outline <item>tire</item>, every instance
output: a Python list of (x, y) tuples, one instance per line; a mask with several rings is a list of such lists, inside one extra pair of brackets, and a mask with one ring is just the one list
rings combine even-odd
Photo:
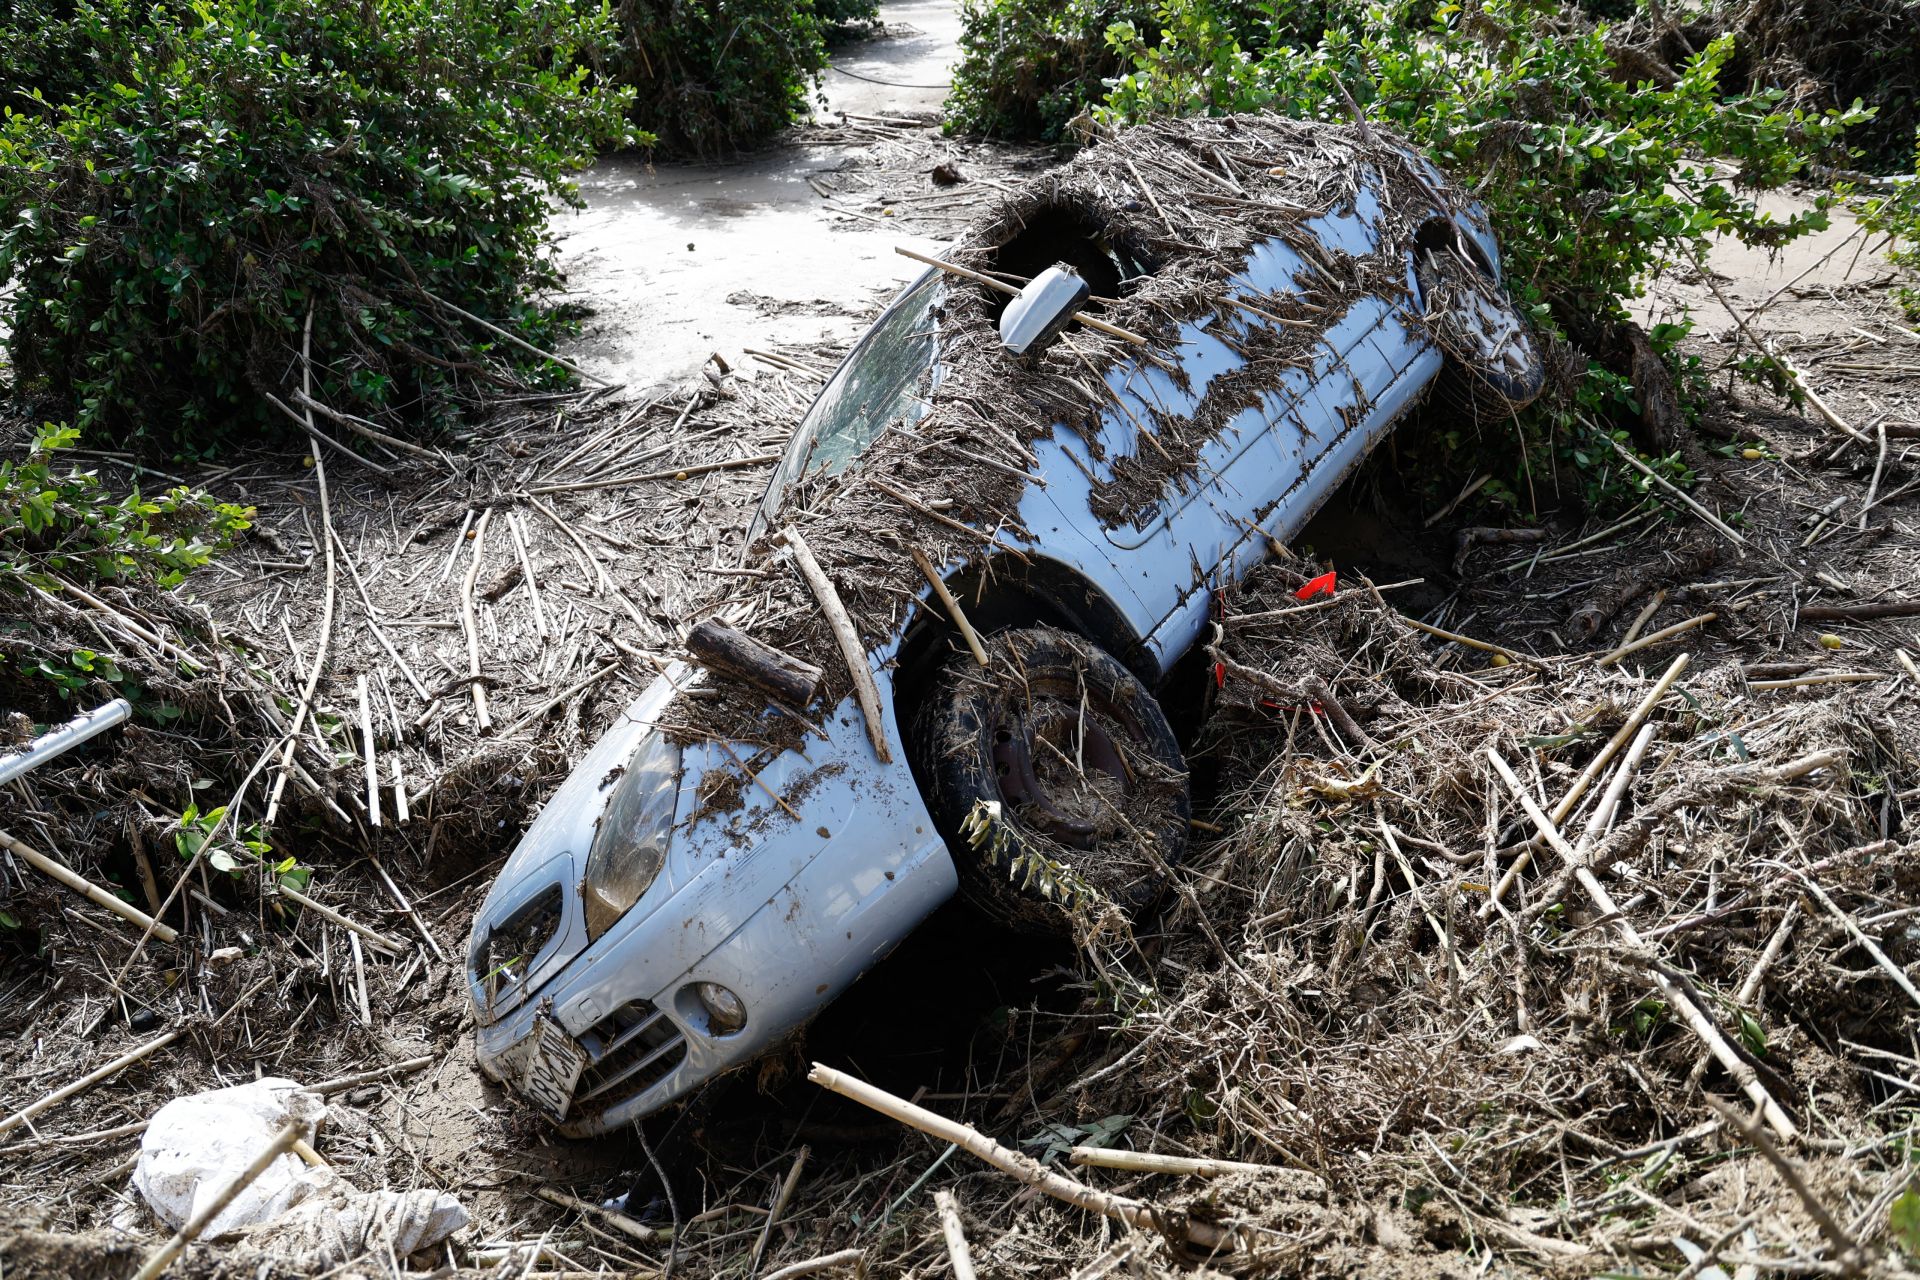
[(1415, 268), (1433, 338), (1448, 359), (1435, 387), (1436, 397), (1479, 422), (1506, 420), (1538, 398), (1546, 383), (1546, 364), (1530, 324), (1488, 271), (1454, 245), (1419, 250)]
[(983, 642), (990, 662), (984, 669), (963, 651), (941, 668), (916, 718), (913, 746), (930, 810), (954, 857), (962, 895), (991, 917), (1025, 934), (1057, 934), (1070, 930), (1069, 909), (1110, 902), (1134, 918), (1159, 898), (1167, 871), (1185, 852), (1190, 814), (1188, 779), (1180, 748), (1157, 701), (1121, 663), (1092, 643), (1064, 631), (1038, 627), (999, 632)]

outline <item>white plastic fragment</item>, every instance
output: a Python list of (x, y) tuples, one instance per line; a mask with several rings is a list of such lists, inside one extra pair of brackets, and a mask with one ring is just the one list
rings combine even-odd
[[(389, 1243), (398, 1257), (432, 1246), (468, 1224), (465, 1207), (450, 1194), (425, 1190), (361, 1192), (330, 1167), (310, 1167), (294, 1153), (281, 1156), (211, 1222), (199, 1238), (209, 1240), (243, 1234), (249, 1246), (278, 1256), (294, 1272), (319, 1272)], [(309, 1141), (328, 1110), (321, 1098), (290, 1079), (270, 1077), (237, 1086), (176, 1099), (156, 1111), (144, 1134), (132, 1185), (166, 1226), (176, 1230), (222, 1191), (291, 1120), (301, 1124)]]
[(450, 1194), (428, 1190), (358, 1192), (336, 1177), (327, 1190), (306, 1200), (283, 1215), (246, 1233), (246, 1241), (256, 1248), (283, 1258), (307, 1272), (318, 1272), (390, 1245), (399, 1258), (436, 1244), (468, 1224), (466, 1208)]
[[(144, 1133), (132, 1184), (167, 1227), (177, 1230), (214, 1197), (269, 1144), (289, 1120), (300, 1120), (309, 1135), (326, 1110), (324, 1102), (289, 1079), (268, 1077), (245, 1084), (172, 1100), (156, 1111)], [(327, 1178), (324, 1171), (310, 1169), (292, 1153), (281, 1156), (206, 1227), (201, 1238), (218, 1238), (276, 1217), (318, 1190)]]

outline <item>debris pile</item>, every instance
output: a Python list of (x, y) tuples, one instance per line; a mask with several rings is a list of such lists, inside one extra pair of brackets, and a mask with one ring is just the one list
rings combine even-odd
[[(751, 352), (759, 376), (717, 366), (695, 394), (622, 403), (600, 391), (503, 405), (496, 430), (455, 459), (322, 454), (311, 471), (248, 454), (215, 480), (263, 510), (261, 531), (181, 593), (62, 592), (7, 621), (111, 658), (147, 692), (136, 722), (36, 772), (7, 817), (0, 1130), (0, 1250), (8, 1275), (132, 1275), (166, 1234), (114, 1229), (148, 1123), (163, 1102), (256, 1075), (316, 1080), (333, 1116), (317, 1153), (362, 1191), (461, 1198), (476, 1228), (455, 1246), (460, 1272), (754, 1274), (866, 1264), (873, 1275), (937, 1275), (967, 1256), (981, 1274), (1475, 1274), (1512, 1265), (1559, 1273), (1894, 1274), (1920, 1245), (1907, 1150), (1919, 1073), (1914, 802), (1920, 798), (1912, 427), (1867, 416), (1870, 394), (1897, 405), (1906, 331), (1860, 311), (1878, 334), (1794, 351), (1857, 430), (1716, 405), (1729, 454), (1697, 457), (1696, 510), (1648, 480), (1637, 506), (1583, 526), (1460, 531), (1415, 586), (1355, 579), (1301, 598), (1324, 566), (1289, 557), (1220, 602), (1209, 662), (1168, 699), (1212, 699), (1210, 724), (1187, 758), (1210, 782), (1163, 910), (1126, 927), (1090, 912), (1065, 1010), (1008, 992), (1000, 1033), (961, 1064), (931, 1064), (913, 1105), (808, 1117), (833, 1098), (770, 1067), (731, 1099), (778, 1113), (743, 1140), (704, 1133), (672, 1202), (607, 1209), (654, 1147), (555, 1143), (547, 1126), (473, 1074), (461, 947), (487, 877), (568, 762), (705, 618), (734, 622), (847, 678), (799, 576), (744, 544), (764, 472), (839, 353)], [(923, 553), (991, 550), (943, 521), (1004, 512), (980, 478), (1024, 461), (1001, 405), (1031, 424), (1095, 406), (1070, 347), (1041, 373), (991, 366), (992, 399), (883, 438), (874, 468), (896, 495), (845, 475), (801, 486), (789, 506), (869, 640), (897, 627)], [(1178, 310), (1148, 291), (1231, 266), (1194, 163), (1250, 189), (1266, 156), (1226, 121), (1197, 150), (1092, 154), (1060, 179), (1101, 186), (1158, 271), (1105, 315), (1157, 334)], [(380, 1243), (396, 1219), (313, 1198), (326, 1252), (373, 1276), (429, 1273)], [(173, 939), (41, 872), (14, 845), (27, 845), (176, 934)], [(6, 662), (0, 698), (42, 724), (71, 712)], [(229, 1244), (187, 1252), (176, 1274), (252, 1274), (265, 1258)], [(1822, 358), (1879, 361), (1839, 400)], [(985, 300), (952, 285), (948, 301), (986, 343)], [(1299, 163), (1337, 208), (1339, 164)], [(723, 695), (686, 708), (689, 724), (730, 715)], [(1089, 360), (1113, 339), (1073, 335)]]
[[(1190, 759), (1221, 768), (1220, 796), (1161, 916), (1116, 928), (1113, 912), (1080, 910), (1088, 997), (1036, 1040), (1016, 1074), (969, 1084), (982, 1103), (918, 1107), (819, 1067), (813, 1079), (936, 1139), (906, 1142), (891, 1182), (907, 1182), (953, 1140), (1000, 1172), (954, 1174), (961, 1233), (980, 1272), (1178, 1274), (1200, 1261), (1231, 1271), (1311, 1275), (1451, 1273), (1488, 1257), (1568, 1275), (1624, 1271), (1901, 1274), (1911, 1182), (1904, 1141), (1920, 995), (1908, 975), (1920, 938), (1905, 926), (1920, 888), (1920, 848), (1901, 815), (1920, 795), (1920, 680), (1842, 686), (1796, 704), (1712, 654), (1617, 662), (1469, 647), (1416, 627), (1365, 580), (1301, 601), (1311, 574), (1294, 560), (1270, 566), (1222, 604), (1208, 679), (1216, 708)], [(906, 1271), (938, 1258), (950, 1226), (925, 1206), (889, 1264)], [(855, 1165), (813, 1197), (869, 1205), (875, 1170)], [(824, 1253), (864, 1233), (822, 1224), (797, 1247)], [(1061, 1202), (1018, 1197), (1011, 1177)], [(1033, 1163), (1036, 1147), (1079, 1165)], [(999, 1142), (959, 1130), (966, 1116)]]

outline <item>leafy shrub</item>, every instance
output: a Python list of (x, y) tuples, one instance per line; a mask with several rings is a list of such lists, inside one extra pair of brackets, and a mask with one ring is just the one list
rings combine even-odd
[(57, 579), (90, 582), (146, 582), (165, 590), (180, 584), (186, 573), (207, 563), (234, 535), (250, 526), (251, 509), (216, 501), (204, 493), (177, 486), (154, 498), (136, 491), (117, 499), (108, 496), (96, 472), (56, 466), (56, 455), (78, 440), (77, 429), (49, 424), (38, 432), (22, 460), (0, 462), (0, 572), (0, 581), (18, 591), (20, 582), (57, 587)]
[[(1721, 179), (1715, 160), (1733, 161), (1746, 187), (1775, 187), (1804, 172), (1858, 115), (1779, 110), (1780, 91), (1722, 97), (1719, 77), (1735, 42), (1722, 37), (1694, 58), (1666, 90), (1618, 78), (1601, 29), (1562, 34), (1524, 0), (1487, 0), (1470, 13), (1448, 3), (1424, 30), (1412, 24), (1407, 4), (1356, 9), (1314, 49), (1277, 45), (1250, 56), (1218, 37), (1218, 25), (1184, 11), (1152, 46), (1124, 29), (1113, 34), (1135, 68), (1117, 82), (1101, 115), (1117, 123), (1152, 114), (1266, 109), (1304, 118), (1348, 119), (1343, 87), (1369, 118), (1406, 135), (1487, 204), (1501, 239), (1509, 288), (1544, 321), (1578, 325), (1623, 314), (1622, 301), (1639, 296), (1657, 267), (1686, 265), (1718, 232), (1773, 246), (1827, 225), (1824, 207), (1780, 222)], [(1178, 7), (1204, 14), (1204, 3)]]
[(551, 339), (555, 320), (532, 299), (555, 278), (545, 237), (551, 201), (574, 199), (567, 174), (592, 158), (596, 144), (625, 136), (625, 94), (598, 85), (580, 65), (581, 50), (612, 37), (608, 19), (565, 0), (230, 0), (179, 11), (122, 0), (75, 0), (69, 34), (89, 68), (86, 85), (44, 92), (0, 120), (0, 275), (15, 281), (4, 311), (19, 394), (46, 402), (81, 427), (134, 425), (183, 443), (202, 441), (235, 420), (264, 421), (260, 390), (284, 387), (293, 376), (308, 313), (322, 398), (343, 409), (432, 423), (481, 386), (507, 381), (510, 359), (443, 302), (492, 319), (538, 344)]
[[(1895, 285), (1894, 294), (1911, 316), (1920, 320), (1920, 243), (1920, 176), (1877, 191), (1858, 202), (1858, 209), (1863, 227), (1868, 235), (1883, 234), (1890, 238), (1889, 259), (1909, 273), (1904, 281)], [(1916, 129), (1914, 143), (1914, 170), (1920, 174), (1920, 129)]]
[(8, 105), (26, 110), (34, 92), (56, 102), (77, 94), (87, 82), (88, 68), (85, 58), (85, 23), (74, 0), (0, 0), (0, 27), (7, 39), (7, 65), (0, 73), (0, 83), (8, 90)]
[[(1327, 16), (1325, 0), (1262, 0), (1257, 4), (1159, 5), (1151, 0), (966, 0), (962, 14), (961, 55), (946, 108), (951, 127), (994, 136), (1057, 141), (1072, 118), (1103, 101), (1109, 83), (1128, 69), (1130, 51), (1156, 43), (1162, 23), (1206, 27), (1209, 40), (1225, 53), (1244, 43), (1265, 47), (1278, 42), (1317, 41)], [(1116, 29), (1125, 31), (1124, 40), (1109, 38)]]
[(1052, 140), (1059, 138), (1068, 121), (1104, 96), (1104, 82), (1125, 69), (1121, 54), (1107, 43), (1106, 31), (1117, 22), (1148, 20), (1153, 12), (1150, 0), (966, 0), (962, 13), (961, 54), (946, 107), (950, 126), (985, 135)]
[[(619, 33), (618, 76), (633, 90), (633, 119), (668, 151), (705, 155), (727, 153), (762, 141), (806, 113), (812, 87), (827, 61), (821, 15), (811, 0), (620, 0), (617, 10)], [(838, 0), (849, 14), (863, 8), (863, 0)]]
[(1706, 32), (1727, 31), (1736, 35), (1740, 45), (1732, 76), (1737, 83), (1764, 83), (1788, 87), (1805, 106), (1840, 107), (1859, 101), (1876, 108), (1875, 118), (1861, 123), (1849, 138), (1873, 173), (1911, 172), (1909, 142), (1920, 123), (1920, 0), (1826, 0), (1818, 4), (1795, 0), (1715, 0), (1691, 25)]
[(0, 677), (11, 654), (14, 673), (67, 699), (98, 685), (123, 696), (136, 692), (132, 678), (108, 655), (90, 649), (48, 642), (56, 631), (43, 616), (34, 590), (58, 594), (69, 584), (136, 584), (166, 590), (178, 585), (190, 571), (207, 563), (249, 524), (253, 510), (215, 501), (205, 493), (177, 487), (152, 498), (137, 491), (116, 498), (107, 493), (96, 473), (58, 464), (58, 453), (72, 446), (79, 433), (71, 427), (48, 425), (38, 430), (22, 459), (0, 461)]
[(823, 25), (829, 28), (857, 27), (878, 21), (879, 6), (878, 0), (813, 0), (812, 8), (815, 15)]

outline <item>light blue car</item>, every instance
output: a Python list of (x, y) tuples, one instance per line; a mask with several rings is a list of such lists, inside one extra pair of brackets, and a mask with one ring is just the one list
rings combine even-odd
[[(1025, 553), (942, 565), (982, 642), (988, 666), (979, 666), (929, 587), (895, 632), (868, 646), (885, 761), (853, 696), (805, 709), (798, 746), (755, 755), (754, 780), (743, 783), (744, 747), (659, 730), (682, 691), (722, 678), (690, 663), (675, 664), (615, 722), (532, 823), (475, 919), (468, 963), (480, 1065), (576, 1136), (603, 1133), (658, 1111), (781, 1044), (960, 890), (1012, 924), (1045, 927), (1058, 900), (1090, 887), (1133, 911), (1148, 905), (1184, 845), (1189, 816), (1184, 764), (1154, 691), (1207, 630), (1210, 587), (1236, 581), (1297, 531), (1408, 409), (1440, 382), (1463, 413), (1520, 407), (1540, 392), (1544, 369), (1529, 331), (1498, 284), (1497, 249), (1482, 211), (1412, 153), (1395, 153), (1405, 170), (1391, 186), (1371, 164), (1353, 175), (1352, 198), (1289, 235), (1319, 262), (1392, 252), (1405, 258), (1404, 286), (1360, 295), (1323, 321), (1311, 354), (1209, 435), (1183, 478), (1118, 511), (1116, 473), (1141, 447), (1139, 423), (1191, 417), (1218, 380), (1244, 366), (1242, 337), (1315, 266), (1280, 237), (1257, 244), (1221, 294), (1236, 301), (1181, 324), (1176, 338), (1113, 363), (1105, 378), (1114, 399), (1096, 423), (1034, 439), (1013, 526), (999, 535)], [(853, 467), (889, 422), (918, 422), (940, 400), (944, 335), (980, 302), (974, 285), (933, 269), (905, 289), (854, 348), (804, 417), (766, 493), (751, 542), (767, 531), (799, 479)], [(1088, 291), (1057, 270), (1041, 273), (999, 320), (1003, 338), (1034, 360)], [(1015, 698), (993, 682), (1001, 665), (1018, 666), (1025, 680)], [(1403, 245), (1381, 244), (1387, 224), (1415, 228)], [(1424, 199), (1417, 217), (1406, 215), (1407, 174)], [(1382, 196), (1402, 202), (1383, 219)]]

